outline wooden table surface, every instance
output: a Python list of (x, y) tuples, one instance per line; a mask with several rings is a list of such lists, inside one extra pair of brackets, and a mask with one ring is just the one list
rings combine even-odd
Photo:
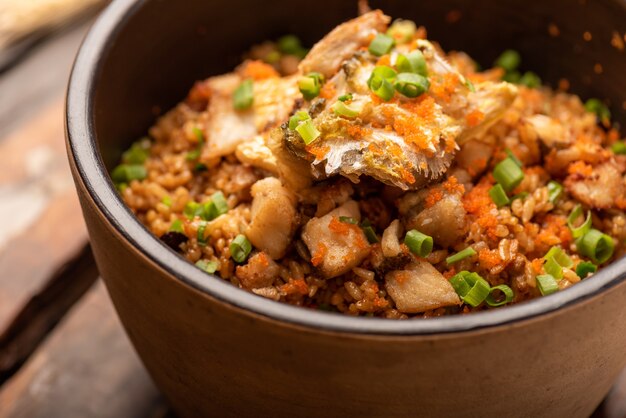
[[(174, 417), (145, 371), (126, 337), (100, 280), (89, 249), (88, 239), (66, 161), (63, 128), (63, 96), (73, 57), (90, 22), (86, 22), (50, 38), (15, 66), (0, 75), (0, 417)], [(594, 413), (593, 417), (626, 418), (626, 373), (623, 373), (610, 394)]]

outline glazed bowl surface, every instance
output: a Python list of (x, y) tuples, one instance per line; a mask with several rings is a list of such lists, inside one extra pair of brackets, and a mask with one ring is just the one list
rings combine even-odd
[[(158, 116), (184, 98), (194, 81), (231, 70), (251, 44), (292, 32), (311, 45), (337, 24), (356, 15), (356, 3), (323, 1), (298, 4), (280, 0), (263, 4), (241, 0), (219, 1), (115, 0), (101, 16), (85, 40), (75, 64), (68, 91), (66, 120), (69, 157), (97, 263), (126, 331), (154, 380), (181, 416), (341, 416), (588, 416), (602, 399), (618, 372), (626, 365), (626, 283), (626, 259), (619, 260), (589, 279), (564, 291), (517, 306), (471, 315), (407, 321), (349, 317), (283, 305), (242, 291), (193, 267), (149, 233), (123, 204), (107, 174), (133, 139), (142, 135)], [(622, 0), (524, 2), (520, 0), (415, 2), (392, 0), (370, 2), (392, 16), (411, 19), (428, 28), (429, 38), (440, 42), (445, 50), (463, 50), (487, 66), (503, 49), (514, 48), (522, 52), (525, 70), (533, 70), (554, 87), (567, 78), (573, 91), (585, 98), (595, 96), (610, 100), (615, 121), (626, 124), (626, 53), (610, 43), (614, 33), (626, 34), (626, 2)], [(591, 42), (582, 38), (585, 30), (593, 34)], [(593, 70), (601, 63), (602, 73)]]

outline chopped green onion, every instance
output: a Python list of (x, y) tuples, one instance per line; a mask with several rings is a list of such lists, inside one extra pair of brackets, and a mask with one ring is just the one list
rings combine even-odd
[[(389, 81), (393, 81), (397, 75), (397, 72), (392, 68), (388, 66), (383, 65), (379, 65), (374, 68), (371, 75), (369, 80), (372, 80), (372, 76), (378, 76)], [(368, 81), (368, 87), (370, 83), (370, 82), (371, 81)]]
[(556, 203), (562, 195), (563, 191), (563, 186), (557, 182), (555, 181), (550, 181), (547, 185), (547, 187), (549, 195), (549, 200), (551, 203), (556, 204)]
[(343, 102), (342, 101), (338, 101), (333, 104), (332, 109), (336, 114), (342, 116), (350, 118), (356, 117), (360, 114), (360, 110), (355, 107), (351, 107)]
[(198, 228), (197, 233), (197, 237), (198, 245), (202, 246), (206, 246), (207, 242), (206, 243), (205, 233), (207, 222), (205, 221), (201, 221)]
[(590, 262), (585, 261), (578, 264), (576, 268), (576, 273), (581, 279), (585, 279), (590, 274), (592, 274), (596, 272), (598, 268), (596, 265)]
[(591, 98), (585, 102), (585, 108), (588, 112), (595, 113), (598, 119), (604, 123), (610, 121), (611, 113), (608, 107), (600, 100), (595, 98)]
[(299, 79), (298, 83), (299, 89), (303, 96), (307, 100), (311, 100), (318, 96), (320, 92), (321, 85), (324, 79), (320, 73), (312, 72)]
[(262, 59), (267, 63), (270, 64), (274, 64), (280, 61), (281, 57), (281, 53), (278, 51), (274, 50), (270, 52)]
[(242, 263), (246, 260), (252, 249), (252, 245), (244, 234), (239, 234), (234, 238), (229, 247), (232, 258), (238, 263)]
[(544, 265), (544, 269), (546, 273), (550, 275), (556, 279), (560, 279), (563, 278), (563, 269), (561, 265), (553, 258), (555, 257), (545, 257), (547, 261)]
[(363, 224), (362, 229), (369, 243), (372, 244), (379, 242), (378, 236), (377, 235), (374, 229), (371, 225), (364, 225)]
[(179, 219), (177, 219), (172, 222), (168, 231), (173, 232), (175, 232), (184, 233), (182, 221)]
[(305, 121), (311, 119), (309, 114), (305, 111), (299, 111), (294, 114), (294, 115), (290, 117), (288, 125), (289, 129), (293, 131), (298, 126), (300, 122)]
[(570, 229), (574, 238), (578, 238), (584, 235), (591, 229), (592, 223), (591, 211), (587, 211), (587, 216), (584, 222), (579, 226), (575, 228), (574, 223), (582, 216), (582, 207), (579, 203), (572, 211), (568, 217), (567, 222)]
[(190, 161), (196, 160), (200, 157), (204, 142), (204, 134), (201, 129), (194, 126), (192, 130), (197, 139), (197, 144), (196, 149), (187, 153), (186, 159)]
[(299, 124), (295, 129), (299, 133), (306, 145), (308, 145), (320, 136), (321, 133), (319, 131), (315, 126), (310, 119)]
[(496, 180), (503, 188), (507, 192), (511, 191), (521, 183), (524, 177), (524, 173), (514, 160), (512, 158), (508, 157), (496, 165), (493, 172), (493, 175)]
[(139, 140), (132, 144), (130, 148), (122, 154), (122, 162), (126, 164), (143, 164), (149, 156), (150, 152), (150, 141), (147, 137)]
[(474, 85), (469, 78), (466, 78), (464, 83), (467, 88), (473, 93), (476, 92), (475, 86)]
[(344, 216), (340, 216), (339, 219), (340, 222), (351, 224), (358, 224), (358, 222), (355, 218), (351, 217)]
[(116, 183), (115, 186), (119, 193), (123, 194), (126, 189), (128, 188), (128, 184), (126, 183)]
[(450, 265), (467, 258), (476, 255), (476, 251), (471, 247), (468, 247), (463, 250), (456, 253), (446, 258), (446, 261), (447, 265)]
[(217, 191), (211, 196), (211, 200), (215, 208), (215, 213), (219, 216), (228, 212), (229, 208), (227, 201), (224, 195), (221, 191)]
[(387, 35), (380, 33), (379, 32), (370, 44), (368, 49), (370, 53), (376, 56), (381, 56), (387, 54), (391, 49), (394, 45), (394, 39)]
[(353, 97), (352, 93), (348, 93), (343, 95), (342, 95), (338, 97), (338, 100), (343, 102), (352, 100), (353, 98)]
[(402, 94), (407, 97), (412, 98), (417, 97), (426, 92), (429, 88), (430, 84), (427, 78), (418, 74), (408, 73), (400, 73), (395, 80), (394, 85), (395, 89)]
[(413, 38), (417, 30), (416, 25), (413, 21), (409, 20), (397, 19), (392, 24), (387, 31), (387, 35), (393, 38), (396, 42), (401, 43), (405, 43), (410, 42)]
[(236, 110), (243, 110), (248, 109), (252, 106), (254, 97), (253, 92), (253, 83), (252, 79), (247, 79), (242, 82), (235, 90), (233, 94), (233, 105)]
[(565, 252), (561, 247), (554, 246), (545, 255), (544, 259), (552, 258), (562, 267), (567, 268), (571, 268), (573, 265), (573, 261)]
[(456, 292), (464, 302), (474, 307), (478, 306), (486, 299), (490, 292), (490, 287), (489, 283), (476, 273), (472, 273), (467, 271), (462, 271), (451, 278), (450, 282)]
[(203, 172), (208, 170), (208, 168), (205, 164), (201, 163), (197, 163), (194, 167), (193, 171), (194, 170), (197, 173)]
[(614, 154), (622, 155), (626, 155), (626, 142), (622, 141), (618, 141), (614, 143), (613, 143), (611, 147), (612, 150)]
[(191, 161), (197, 160), (200, 157), (201, 153), (200, 149), (195, 149), (191, 151), (189, 151), (186, 155), (186, 160)]
[(529, 88), (535, 88), (540, 87), (542, 83), (541, 79), (536, 73), (529, 71), (523, 74), (520, 78), (518, 82), (518, 84), (524, 85), (525, 86)]
[(395, 66), (400, 72), (413, 73), (421, 75), (425, 77), (428, 75), (426, 60), (425, 59), (422, 52), (419, 50), (415, 50), (405, 55), (403, 54), (398, 55)]
[(612, 237), (595, 229), (591, 229), (587, 233), (576, 240), (577, 249), (579, 253), (588, 257), (596, 264), (601, 264), (610, 259), (614, 251), (614, 243)]
[(211, 274), (216, 272), (219, 265), (217, 261), (202, 260), (198, 260), (195, 264), (197, 267), (206, 272)]
[(278, 39), (277, 44), (279, 51), (285, 54), (294, 55), (298, 57), (303, 58), (306, 54), (308, 52), (306, 48), (303, 47), (300, 40), (297, 36), (293, 35), (286, 35)]
[(433, 238), (418, 231), (414, 229), (407, 232), (405, 237), (404, 242), (407, 245), (411, 252), (421, 257), (426, 257), (431, 253), (433, 246)]
[(161, 203), (163, 203), (165, 206), (170, 207), (171, 207), (172, 204), (172, 200), (170, 196), (168, 195), (166, 195), (162, 198)]
[(517, 71), (513, 71), (511, 72), (507, 72), (502, 78), (502, 80), (511, 83), (517, 84), (521, 78), (521, 74)]
[(496, 184), (489, 190), (489, 194), (491, 198), (498, 208), (507, 205), (510, 201), (508, 197), (501, 184)]
[(382, 76), (373, 72), (368, 81), (368, 85), (371, 91), (380, 98), (385, 101), (389, 100), (394, 97), (395, 92), (394, 88), (390, 81)]
[[(511, 302), (514, 297), (514, 293), (512, 289), (508, 286), (503, 284), (504, 285), (500, 285), (492, 287), (488, 295), (485, 300), (488, 305), (492, 307), (498, 307), (506, 304)], [(494, 291), (498, 291), (502, 293), (502, 296), (498, 297), (494, 296)]]
[(506, 72), (511, 72), (517, 69), (521, 62), (521, 58), (520, 54), (516, 51), (511, 49), (507, 49), (495, 60), (495, 66), (503, 68)]
[(543, 275), (538, 275), (536, 278), (537, 285), (541, 294), (544, 296), (551, 294), (559, 290), (558, 284), (554, 277), (548, 274)]
[(142, 165), (136, 164), (120, 164), (112, 171), (111, 176), (115, 183), (128, 183), (134, 180), (144, 180), (147, 176), (147, 172), (146, 168)]
[(510, 158), (515, 162), (517, 166), (521, 168), (523, 165), (522, 163), (513, 152), (511, 149), (507, 148), (505, 151), (509, 158)]
[(192, 219), (196, 216), (200, 216), (202, 212), (202, 208), (200, 204), (194, 201), (189, 201), (185, 206), (183, 210), (183, 214), (189, 219), (191, 220)]

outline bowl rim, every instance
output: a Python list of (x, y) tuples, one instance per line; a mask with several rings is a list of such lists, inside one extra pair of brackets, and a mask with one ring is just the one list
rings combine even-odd
[(310, 329), (353, 334), (368, 334), (384, 336), (417, 336), (466, 332), (506, 325), (549, 314), (559, 309), (580, 303), (617, 285), (626, 279), (626, 256), (597, 272), (592, 280), (584, 281), (562, 291), (510, 307), (471, 314), (405, 321), (358, 317), (312, 310), (273, 301), (236, 287), (214, 275), (209, 276), (169, 248), (150, 232), (132, 213), (123, 202), (110, 179), (103, 161), (97, 150), (94, 126), (94, 103), (95, 83), (107, 53), (116, 42), (110, 42), (147, 0), (117, 0), (109, 5), (101, 14), (85, 37), (74, 63), (67, 90), (65, 122), (68, 154), (85, 189), (99, 211), (118, 233), (143, 255), (177, 280), (198, 290), (222, 302), (269, 319)]

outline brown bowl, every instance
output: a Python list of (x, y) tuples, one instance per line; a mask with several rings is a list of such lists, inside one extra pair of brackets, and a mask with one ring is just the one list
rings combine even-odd
[[(101, 16), (83, 43), (72, 73), (67, 100), (68, 152), (98, 266), (129, 336), (154, 380), (181, 416), (337, 416), (540, 416), (553, 417), (588, 416), (603, 398), (620, 370), (626, 365), (626, 259), (622, 259), (572, 288), (520, 305), (471, 315), (407, 321), (349, 317), (279, 304), (240, 290), (195, 268), (152, 236), (123, 204), (107, 174), (131, 140), (143, 134), (159, 112), (179, 102), (195, 80), (232, 69), (250, 44), (286, 33), (295, 33), (311, 44), (338, 23), (356, 15), (356, 1), (274, 2), (264, 4), (243, 0), (215, 1), (117, 0)], [(622, 0), (568, 1), (417, 1), (372, 2), (392, 16), (409, 18), (427, 26), (430, 36), (448, 49), (464, 50), (488, 65), (505, 47), (520, 49), (526, 66), (555, 86), (561, 77), (569, 79), (573, 91), (585, 97), (596, 96), (611, 100), (615, 120), (626, 122), (622, 103), (626, 100), (626, 54), (610, 44), (614, 29), (622, 36), (626, 31), (626, 3)], [(558, 27), (560, 36), (550, 36), (549, 25)], [(603, 66), (603, 74), (593, 73), (596, 62)], [(583, 40), (583, 31), (592, 33), (592, 41)]]

